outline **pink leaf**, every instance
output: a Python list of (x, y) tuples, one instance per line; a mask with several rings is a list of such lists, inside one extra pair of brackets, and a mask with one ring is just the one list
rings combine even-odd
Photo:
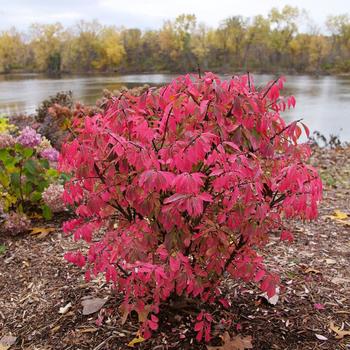
[(179, 259), (176, 258), (178, 257), (174, 257), (170, 256), (169, 261), (170, 259), (170, 267), (171, 271), (176, 272), (180, 269), (180, 263)]
[(203, 329), (204, 325), (204, 321), (198, 321), (200, 322), (196, 322), (195, 325), (194, 330), (198, 332), (199, 331)]
[(259, 282), (265, 275), (266, 274), (265, 270), (260, 269), (256, 274), (254, 280), (255, 282)]
[(158, 323), (151, 320), (148, 320), (148, 324), (151, 329), (153, 330), (157, 330), (158, 328)]
[(325, 308), (325, 306), (324, 305), (319, 303), (315, 303), (314, 306), (315, 309), (318, 310), (324, 310)]
[(283, 230), (281, 234), (280, 238), (282, 241), (286, 241), (286, 240), (290, 242), (292, 242), (294, 239), (293, 234), (289, 231)]

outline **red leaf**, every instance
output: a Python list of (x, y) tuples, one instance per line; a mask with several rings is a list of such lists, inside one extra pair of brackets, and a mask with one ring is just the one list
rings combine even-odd
[(265, 270), (260, 269), (256, 274), (254, 280), (255, 282), (259, 282), (265, 275), (266, 274)]
[(289, 231), (283, 230), (280, 237), (281, 241), (285, 241), (288, 240), (286, 241), (292, 242), (294, 239), (293, 234)]
[(151, 320), (148, 320), (148, 324), (151, 329), (153, 330), (157, 330), (158, 328), (158, 323)]
[(315, 303), (314, 306), (315, 309), (318, 310), (324, 310), (325, 308), (325, 306), (324, 305), (319, 303)]
[(230, 304), (227, 299), (223, 298), (220, 298), (219, 301), (225, 308), (229, 308), (230, 306)]
[(170, 267), (171, 271), (176, 272), (180, 269), (180, 263), (179, 259), (176, 258), (178, 257), (172, 257), (171, 255), (169, 259), (170, 263)]
[(194, 330), (198, 332), (199, 331), (203, 329), (204, 325), (204, 321), (198, 321), (200, 322), (196, 322), (194, 328)]
[(305, 131), (307, 137), (309, 138), (310, 134), (309, 128), (303, 123), (301, 121), (301, 125), (302, 124)]
[[(295, 107), (295, 97), (284, 98), (280, 96), (284, 81), (283, 77), (258, 90), (254, 85), (254, 80), (247, 76), (223, 80), (212, 73), (205, 73), (203, 78), (193, 75), (180, 76), (166, 86), (156, 91), (149, 89), (139, 97), (127, 91), (118, 96), (108, 99), (99, 113), (82, 106), (76, 110), (67, 108), (74, 135), (62, 148), (60, 169), (69, 173), (71, 179), (66, 185), (64, 199), (76, 212), (78, 218), (64, 224), (64, 231), (88, 242), (82, 253), (74, 251), (66, 254), (67, 260), (81, 267), (88, 263), (86, 276), (104, 275), (123, 297), (124, 316), (136, 310), (140, 317), (142, 337), (147, 339), (158, 326), (158, 315), (161, 304), (176, 294), (188, 298), (196, 298), (202, 303), (211, 303), (217, 300), (227, 308), (228, 302), (223, 298), (219, 286), (227, 273), (230, 277), (247, 282), (257, 282), (269, 297), (273, 295), (279, 282), (278, 277), (267, 272), (258, 253), (268, 241), (270, 232), (281, 230), (281, 240), (292, 241), (292, 234), (283, 228), (285, 219), (315, 219), (322, 194), (322, 183), (316, 170), (307, 163), (312, 151), (307, 144), (297, 144), (303, 127), (309, 136), (308, 128), (293, 122), (288, 126), (280, 113), (287, 107)], [(201, 311), (196, 320), (197, 341), (210, 339), (212, 315)]]

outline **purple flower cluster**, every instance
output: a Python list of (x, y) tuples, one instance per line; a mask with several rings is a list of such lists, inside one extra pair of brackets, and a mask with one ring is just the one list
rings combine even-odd
[(36, 132), (33, 128), (27, 126), (22, 130), (20, 134), (17, 138), (17, 142), (23, 146), (26, 147), (34, 147), (40, 144), (41, 140), (41, 135)]
[(14, 146), (15, 142), (16, 142), (13, 136), (9, 134), (5, 133), (0, 133), (0, 149), (2, 149)]
[(41, 157), (46, 159), (52, 162), (56, 162), (58, 161), (59, 153), (55, 148), (51, 147), (52, 148), (48, 148), (41, 151), (40, 154)]
[(45, 203), (52, 211), (53, 212), (61, 212), (65, 210), (65, 207), (63, 199), (62, 200), (64, 190), (64, 186), (60, 184), (50, 184), (48, 188), (44, 190), (43, 194), (42, 192), (42, 197)]
[(30, 226), (30, 220), (25, 214), (14, 212), (12, 212), (5, 215), (5, 220), (4, 227), (7, 232), (12, 235), (16, 235), (27, 230)]

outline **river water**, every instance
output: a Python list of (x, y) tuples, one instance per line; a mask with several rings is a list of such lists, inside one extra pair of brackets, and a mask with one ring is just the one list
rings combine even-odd
[[(97, 99), (101, 97), (102, 90), (106, 88), (110, 90), (117, 89), (123, 86), (131, 87), (146, 84), (159, 86), (172, 80), (176, 75), (164, 74), (151, 74), (111, 76), (101, 75), (80, 76), (76, 75), (57, 78), (51, 78), (35, 74), (23, 74), (19, 75), (0, 75), (0, 115), (7, 115), (18, 113), (33, 113), (41, 101), (58, 92), (71, 90), (75, 100), (90, 104), (94, 104)], [(311, 132), (317, 130), (327, 136), (331, 134), (337, 135), (344, 141), (350, 141), (350, 77), (324, 76), (320, 77), (306, 76), (287, 76), (285, 95), (292, 94), (296, 97), (297, 103), (295, 110), (285, 112), (285, 118), (289, 121), (302, 118), (305, 123), (310, 127)], [(262, 85), (275, 77), (270, 75), (254, 75), (255, 84)]]

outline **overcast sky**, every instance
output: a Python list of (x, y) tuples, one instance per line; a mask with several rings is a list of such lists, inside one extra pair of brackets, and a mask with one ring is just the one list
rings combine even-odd
[(321, 26), (328, 14), (339, 14), (350, 13), (350, 0), (292, 0), (288, 1), (282, 0), (219, 0), (0, 0), (0, 30), (6, 29), (12, 26), (22, 30), (26, 29), (33, 22), (45, 23), (60, 22), (66, 26), (72, 25), (80, 19), (89, 20), (97, 19), (103, 24), (131, 27), (137, 27), (142, 29), (159, 28), (165, 19), (172, 19), (183, 13), (192, 13), (196, 15), (199, 22), (204, 22), (210, 26), (217, 26), (221, 20), (233, 15), (253, 16), (257, 14), (266, 15), (272, 7), (282, 8), (286, 3), (307, 10), (316, 23)]

